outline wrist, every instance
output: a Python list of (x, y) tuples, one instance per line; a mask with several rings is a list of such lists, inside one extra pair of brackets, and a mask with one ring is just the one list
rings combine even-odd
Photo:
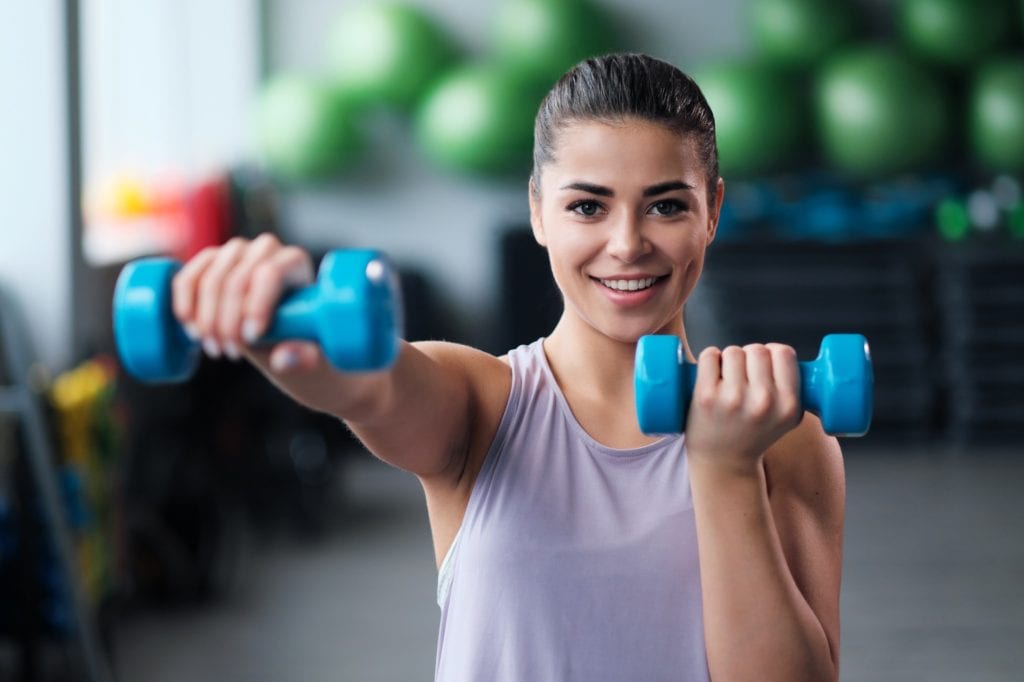
[(691, 476), (698, 476), (723, 482), (728, 481), (760, 480), (762, 475), (762, 456), (752, 457), (742, 456), (731, 453), (720, 453), (704, 452), (699, 451), (688, 451), (687, 455)]

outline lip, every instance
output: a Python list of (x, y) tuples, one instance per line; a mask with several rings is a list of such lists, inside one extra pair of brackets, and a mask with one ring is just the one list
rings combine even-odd
[[(668, 278), (667, 275), (639, 274), (633, 275), (617, 275), (609, 277), (591, 277), (592, 282), (610, 301), (619, 306), (624, 308), (640, 306), (646, 303), (656, 296)], [(602, 284), (601, 279), (609, 279), (630, 281), (651, 278), (656, 278), (655, 282), (646, 289), (634, 291), (621, 291), (612, 289)]]

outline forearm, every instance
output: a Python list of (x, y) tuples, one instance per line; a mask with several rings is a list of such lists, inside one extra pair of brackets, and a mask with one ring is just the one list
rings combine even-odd
[(383, 371), (367, 372), (340, 372), (321, 356), (314, 365), (285, 373), (272, 371), (270, 361), (270, 352), (265, 350), (254, 350), (249, 353), (249, 359), (272, 383), (295, 401), (315, 411), (322, 412), (343, 419), (364, 418), (380, 410), (380, 405), (386, 398), (395, 379), (393, 367)]
[(773, 519), (763, 472), (760, 465), (749, 471), (725, 471), (703, 462), (691, 460), (691, 479), (695, 508), (700, 561), (706, 646), (712, 678), (718, 682), (740, 680), (832, 680), (837, 678), (837, 669), (825, 630), (799, 589), (787, 564)]

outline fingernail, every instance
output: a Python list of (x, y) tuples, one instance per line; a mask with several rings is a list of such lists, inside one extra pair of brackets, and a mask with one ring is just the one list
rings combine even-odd
[(297, 355), (291, 351), (281, 351), (273, 356), (271, 360), (271, 369), (277, 372), (281, 372), (286, 371), (296, 366), (298, 361)]
[(193, 341), (198, 341), (200, 337), (197, 327), (193, 324), (189, 323), (189, 324), (184, 325), (184, 330), (187, 336)]
[(242, 331), (242, 336), (244, 341), (248, 344), (252, 344), (258, 340), (258, 333), (259, 329), (258, 324), (254, 319), (247, 319), (243, 322)]
[(240, 350), (234, 342), (228, 341), (224, 345), (224, 352), (227, 357), (233, 361), (237, 361), (241, 356)]
[(221, 349), (217, 342), (211, 338), (207, 338), (202, 341), (202, 346), (206, 354), (211, 358), (218, 358), (221, 354)]

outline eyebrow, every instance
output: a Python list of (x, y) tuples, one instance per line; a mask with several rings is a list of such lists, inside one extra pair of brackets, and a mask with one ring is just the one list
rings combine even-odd
[[(679, 180), (674, 180), (653, 185), (645, 188), (642, 194), (645, 198), (655, 196), (676, 190), (694, 190), (694, 186)], [(567, 184), (561, 187), (562, 190), (570, 189), (583, 191), (600, 196), (610, 197), (614, 197), (614, 191), (608, 187), (580, 181)]]

